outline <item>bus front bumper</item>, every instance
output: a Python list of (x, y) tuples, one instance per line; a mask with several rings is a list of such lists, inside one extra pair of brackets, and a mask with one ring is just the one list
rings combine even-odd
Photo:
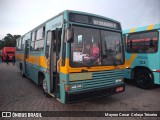
[(125, 84), (123, 83), (121, 84), (112, 86), (95, 89), (93, 89), (85, 91), (75, 92), (77, 91), (73, 92), (66, 92), (66, 103), (71, 103), (80, 101), (87, 100), (95, 98), (99, 98), (100, 97), (113, 95), (121, 92), (125, 91)]

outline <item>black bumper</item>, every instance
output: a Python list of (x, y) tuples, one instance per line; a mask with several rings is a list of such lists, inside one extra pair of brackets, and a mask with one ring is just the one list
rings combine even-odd
[[(79, 101), (87, 100), (100, 97), (113, 95), (121, 92), (125, 91), (125, 85), (123, 82), (122, 84), (108, 87), (103, 88), (93, 89), (85, 91), (75, 92), (72, 93), (66, 92), (66, 103), (78, 102)], [(119, 87), (123, 87), (123, 90), (122, 91), (118, 91), (117, 93), (116, 88), (117, 88)]]

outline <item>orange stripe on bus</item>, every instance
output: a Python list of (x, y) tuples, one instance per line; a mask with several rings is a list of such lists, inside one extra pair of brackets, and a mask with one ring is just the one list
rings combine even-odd
[(69, 66), (69, 59), (66, 58), (65, 63), (66, 63), (65, 66), (62, 66), (62, 60), (60, 60), (60, 72), (66, 74), (73, 73), (77, 73), (81, 72), (82, 69), (86, 70), (90, 72), (99, 71), (111, 70), (120, 69), (125, 69), (125, 65), (119, 65), (115, 67), (116, 66), (97, 66), (89, 68), (85, 67), (80, 67), (74, 68)]
[[(49, 62), (48, 58), (47, 60), (45, 56), (37, 56), (29, 55), (27, 59), (26, 58), (26, 62), (33, 64), (35, 64), (39, 66), (41, 66), (45, 68), (48, 68), (49, 66)], [(24, 54), (16, 54), (16, 59), (18, 59), (22, 61), (24, 61)]]
[(149, 25), (147, 29), (148, 30), (152, 30), (154, 27), (153, 23), (152, 25)]
[(126, 67), (130, 67), (130, 66), (133, 62), (137, 55), (138, 54), (132, 54), (129, 60), (126, 60)]
[(130, 33), (131, 33), (135, 32), (136, 28), (132, 28), (130, 31)]

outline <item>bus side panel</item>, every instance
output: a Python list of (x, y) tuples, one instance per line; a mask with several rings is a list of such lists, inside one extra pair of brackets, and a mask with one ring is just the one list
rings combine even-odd
[(64, 81), (66, 81), (66, 82), (69, 81), (69, 75), (68, 74), (60, 73), (60, 98), (62, 103), (66, 103), (66, 99), (65, 90), (65, 82)]
[[(124, 77), (128, 79), (135, 79), (131, 77), (132, 73), (132, 70), (137, 68), (138, 67), (142, 69), (146, 68), (147, 69), (148, 69), (153, 73), (154, 77), (154, 83), (156, 84), (160, 83), (159, 79), (160, 81), (160, 78), (159, 73), (153, 71), (158, 70), (159, 70), (160, 62), (158, 56), (159, 56), (159, 52), (156, 53), (144, 54), (137, 54), (134, 59), (133, 58), (133, 53), (132, 55), (127, 53), (126, 58), (127, 62), (126, 60), (126, 67), (127, 69), (125, 70)], [(131, 60), (132, 58), (133, 60)]]
[(146, 68), (147, 67), (152, 71), (154, 78), (154, 83), (157, 84), (159, 83), (160, 85), (160, 77), (158, 72), (155, 72), (155, 70), (159, 70), (160, 69), (160, 65), (159, 61), (160, 63), (159, 56), (159, 50), (157, 53), (149, 54), (148, 55), (148, 64), (146, 64)]
[(132, 79), (131, 75), (132, 69), (133, 68), (135, 67), (133, 63), (134, 63), (136, 58), (137, 54), (133, 54), (127, 53), (125, 54), (126, 60), (125, 59), (126, 63), (125, 64), (126, 68), (124, 72), (124, 78), (131, 79)]
[(132, 78), (131, 77), (131, 73), (132, 69), (125, 69), (124, 74), (124, 78), (131, 80)]
[(26, 66), (27, 70), (26, 68), (28, 75), (28, 77), (34, 81), (34, 73), (35, 75), (34, 71), (34, 67), (32, 66), (35, 66), (31, 63), (27, 63)]
[(45, 78), (47, 82), (48, 93), (50, 93), (50, 84), (49, 73), (47, 73), (43, 72), (47, 69), (40, 66), (30, 63), (25, 64), (27, 65), (26, 68), (27, 66), (28, 77), (38, 85), (39, 81), (38, 80), (38, 73), (41, 72), (45, 75)]
[[(159, 67), (156, 69), (160, 70), (160, 29), (157, 31), (159, 31), (158, 45), (158, 54), (157, 52), (158, 56), (157, 54), (158, 58), (155, 60), (158, 61), (157, 67)], [(154, 72), (155, 82), (154, 80), (155, 84), (160, 84), (160, 72)], [(158, 26), (160, 28), (160, 23), (159, 26), (157, 24), (157, 28)]]
[(38, 74), (39, 70), (37, 65), (31, 64), (30, 67), (28, 67), (29, 72), (30, 70), (29, 74), (29, 78), (31, 78), (37, 85), (38, 83)]
[(51, 93), (50, 88), (50, 83), (51, 85), (50, 81), (50, 77), (49, 73), (45, 72), (43, 72), (45, 76), (45, 78), (47, 82), (47, 90), (49, 95)]
[(15, 63), (18, 69), (20, 70), (20, 60), (18, 59), (16, 59), (16, 63)]
[(153, 72), (154, 78), (154, 82), (155, 84), (159, 84), (160, 86), (160, 73), (156, 72)]
[(156, 84), (160, 84), (160, 72), (154, 72), (156, 70), (160, 70), (160, 40), (159, 43), (157, 44), (159, 44), (158, 48), (158, 52), (153, 55), (154, 56), (149, 56), (150, 61), (150, 63), (151, 61), (150, 66), (153, 72), (154, 77), (154, 83)]

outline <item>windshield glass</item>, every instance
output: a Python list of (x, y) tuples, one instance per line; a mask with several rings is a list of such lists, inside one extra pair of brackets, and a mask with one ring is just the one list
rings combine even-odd
[(71, 43), (71, 56), (70, 65), (74, 67), (85, 66), (90, 67), (90, 66), (109, 65), (113, 65), (122, 64), (123, 62), (122, 45), (121, 34), (116, 32), (107, 31), (90, 28), (78, 27), (74, 26), (74, 41), (75, 42)]

